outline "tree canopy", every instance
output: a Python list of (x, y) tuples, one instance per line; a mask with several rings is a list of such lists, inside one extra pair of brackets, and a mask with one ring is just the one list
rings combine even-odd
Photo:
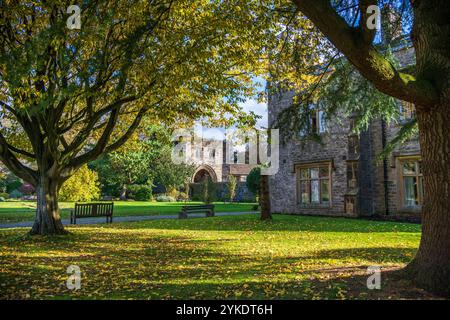
[(0, 131), (0, 159), (6, 167), (19, 177), (35, 186), (38, 191), (38, 209), (33, 233), (53, 233), (63, 230), (59, 217), (56, 195), (62, 184), (82, 165), (119, 148), (136, 132), (144, 117), (167, 123), (208, 118), (211, 124), (228, 123), (234, 120), (250, 121), (237, 105), (245, 96), (253, 95), (252, 76), (267, 62), (263, 59), (271, 10), (260, 10), (259, 1), (173, 1), (169, 0), (151, 1), (136, 0), (132, 1), (86, 1), (81, 6), (81, 26), (79, 30), (66, 28), (68, 1), (34, 2), (2, 1), (0, 43), (0, 117), (2, 124)]

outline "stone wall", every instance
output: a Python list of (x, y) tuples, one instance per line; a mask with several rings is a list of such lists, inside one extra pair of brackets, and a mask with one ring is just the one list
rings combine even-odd
[[(256, 197), (247, 187), (246, 182), (237, 182), (236, 191), (236, 195), (233, 201), (242, 202), (256, 202)], [(213, 187), (215, 194), (216, 201), (229, 201), (228, 190), (228, 183), (224, 182), (216, 182)], [(190, 183), (190, 196), (192, 200), (201, 201), (202, 197), (201, 191), (202, 189), (202, 183)]]
[[(359, 135), (359, 154), (349, 154), (350, 119), (339, 114), (328, 123), (329, 127), (327, 132), (321, 135), (321, 143), (310, 140), (300, 140), (299, 136), (292, 137), (280, 146), (280, 165), (279, 172), (269, 178), (269, 183), (272, 212), (277, 213), (331, 215), (347, 215), (345, 211), (345, 197), (357, 196), (357, 214), (364, 216), (374, 216), (410, 214), (420, 214), (420, 209), (406, 211), (400, 207), (400, 187), (398, 158), (406, 156), (420, 155), (420, 147), (417, 137), (410, 140), (395, 149), (390, 156), (384, 161), (378, 157), (386, 144), (394, 138), (402, 126), (402, 122), (394, 122), (387, 124), (378, 118), (371, 122), (368, 129)], [(330, 207), (301, 207), (297, 202), (297, 184), (295, 170), (295, 165), (319, 162), (320, 161), (331, 161), (333, 165), (331, 191), (332, 200)], [(273, 124), (280, 112), (292, 104), (294, 93), (289, 91), (282, 93), (270, 93), (268, 105), (269, 115), (269, 125)], [(409, 47), (394, 48), (394, 53), (402, 66), (407, 67), (414, 64), (415, 60), (413, 48)], [(347, 184), (347, 161), (358, 161), (358, 187), (351, 190)]]
[[(420, 144), (417, 136), (412, 138), (395, 149), (387, 160), (388, 192), (388, 208), (390, 214), (420, 214), (421, 210), (419, 208), (411, 210), (402, 208), (399, 189), (401, 188), (400, 183), (402, 183), (399, 179), (399, 172), (401, 169), (397, 160), (401, 157), (414, 156), (420, 156)], [(387, 135), (386, 134), (388, 141), (394, 138), (401, 126), (401, 124), (392, 124), (388, 126)]]
[[(347, 191), (347, 178), (348, 142), (348, 136), (350, 125), (349, 119), (342, 116), (337, 116), (334, 121), (329, 123), (329, 127), (326, 133), (321, 135), (322, 142), (301, 140), (299, 136), (292, 137), (283, 144), (280, 145), (280, 165), (278, 173), (269, 178), (269, 182), (271, 205), (273, 213), (307, 214), (326, 215), (345, 215), (345, 195)], [(301, 207), (297, 202), (297, 186), (295, 172), (295, 165), (302, 164), (312, 163), (327, 161), (332, 162), (331, 179), (331, 202), (330, 206), (319, 206)], [(293, 94), (291, 93), (272, 95), (269, 100), (269, 123), (273, 123), (277, 116), (281, 111), (292, 103)]]
[[(349, 194), (349, 189), (347, 185), (347, 160), (358, 160), (358, 167), (357, 214), (364, 216), (378, 215), (419, 214), (421, 209), (407, 210), (399, 207), (400, 201), (399, 168), (397, 158), (407, 156), (420, 155), (420, 147), (417, 137), (410, 140), (395, 149), (385, 162), (379, 157), (384, 145), (393, 139), (401, 128), (401, 123), (384, 124), (380, 119), (372, 121), (367, 131), (361, 133), (359, 137), (359, 156), (352, 159), (348, 153), (349, 146), (348, 139), (350, 132), (350, 124), (347, 118), (338, 115), (329, 125), (328, 131), (321, 136), (322, 142), (303, 140), (298, 137), (292, 137), (285, 143), (280, 145), (280, 168), (277, 174), (269, 178), (272, 211), (276, 213), (331, 215), (347, 215), (345, 211), (345, 196)], [(297, 202), (297, 183), (295, 173), (295, 165), (311, 163), (330, 160), (333, 165), (331, 195), (332, 199), (330, 207), (301, 207)], [(292, 93), (283, 95), (273, 95), (269, 101), (269, 119), (272, 123), (281, 110), (292, 103)]]

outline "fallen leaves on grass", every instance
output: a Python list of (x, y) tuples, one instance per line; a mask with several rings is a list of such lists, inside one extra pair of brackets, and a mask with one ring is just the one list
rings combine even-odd
[[(25, 230), (4, 230), (0, 232), (0, 298), (5, 299), (281, 299), (322, 299), (371, 298), (361, 280), (356, 284), (347, 280), (360, 275), (366, 266), (400, 267), (407, 263), (414, 254), (419, 241), (419, 226), (405, 224), (328, 218), (281, 216), (276, 216), (273, 222), (263, 223), (253, 216), (232, 216), (203, 219), (181, 220), (161, 220), (93, 226), (79, 226), (70, 228), (72, 235), (53, 237), (21, 237)], [(68, 265), (78, 265), (81, 270), (81, 290), (69, 290), (66, 286)], [(387, 292), (384, 296), (399, 297), (401, 290), (393, 294)]]

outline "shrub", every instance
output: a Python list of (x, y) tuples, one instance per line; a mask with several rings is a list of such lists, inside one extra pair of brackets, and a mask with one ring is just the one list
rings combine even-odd
[(252, 169), (247, 177), (246, 183), (247, 187), (250, 191), (256, 195), (258, 195), (260, 187), (260, 175), (261, 169), (258, 167), (256, 167)]
[(10, 177), (7, 182), (6, 188), (6, 192), (12, 193), (13, 191), (18, 190), (21, 186), (23, 182), (19, 179), (14, 176), (15, 177)]
[(177, 197), (177, 201), (185, 201), (189, 200), (189, 197), (187, 193), (183, 192), (179, 192)]
[(159, 202), (176, 202), (176, 199), (170, 196), (164, 195), (160, 195), (156, 197), (156, 201)]
[(201, 197), (202, 201), (206, 204), (209, 204), (217, 200), (216, 191), (216, 186), (209, 175), (207, 175), (203, 180), (201, 184)]
[(191, 196), (191, 200), (196, 201), (200, 201), (201, 199), (201, 193), (202, 185), (199, 183), (195, 183), (191, 185), (191, 191), (192, 189)]
[(20, 190), (24, 195), (30, 195), (34, 193), (35, 192), (35, 188), (30, 184), (29, 183), (25, 183), (21, 185)]
[(10, 198), (9, 197), (9, 195), (10, 194), (6, 193), (2, 192), (4, 193), (0, 193), (0, 197), (2, 197), (6, 199)]
[(5, 202), (6, 201), (5, 198), (0, 196), (0, 202)]
[(128, 197), (137, 201), (146, 201), (151, 200), (152, 196), (152, 189), (150, 186), (146, 185), (132, 185), (128, 186)]
[(75, 174), (64, 183), (60, 191), (59, 196), (59, 200), (64, 201), (91, 201), (100, 198), (100, 191), (98, 179), (98, 174), (94, 171), (90, 170), (87, 165), (83, 165)]
[(23, 194), (18, 190), (14, 190), (10, 193), (9, 197), (10, 195), (10, 198), (17, 199), (23, 197)]
[(168, 196), (172, 197), (176, 199), (177, 198), (179, 193), (176, 188), (172, 188), (165, 194)]

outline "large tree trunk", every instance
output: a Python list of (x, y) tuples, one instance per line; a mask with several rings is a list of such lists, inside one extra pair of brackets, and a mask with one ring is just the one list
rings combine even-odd
[(261, 211), (261, 220), (268, 220), (272, 219), (270, 202), (269, 189), (269, 176), (267, 175), (261, 175), (260, 178), (260, 194), (259, 199)]
[(59, 185), (58, 181), (49, 177), (44, 176), (41, 177), (37, 186), (36, 185), (37, 199), (37, 207), (35, 221), (30, 233), (33, 235), (48, 235), (65, 234), (67, 233), (62, 224), (58, 204), (58, 200), (57, 198), (59, 189)]
[(419, 286), (436, 293), (450, 296), (450, 111), (450, 103), (436, 106), (425, 112), (418, 111), (418, 117), (422, 155), (422, 170), (424, 178), (424, 184), (425, 196), (422, 211), (422, 236), (418, 253), (407, 269), (412, 272), (414, 278)]

